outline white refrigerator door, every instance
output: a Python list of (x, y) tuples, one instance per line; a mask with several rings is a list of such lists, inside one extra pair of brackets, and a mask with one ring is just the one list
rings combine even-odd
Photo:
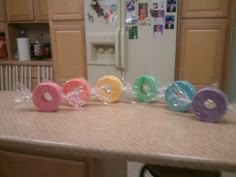
[(88, 80), (93, 86), (99, 78), (105, 75), (111, 74), (120, 76), (120, 71), (118, 70), (120, 67), (120, 18), (120, 0), (97, 0), (99, 6), (103, 9), (103, 13), (110, 16), (106, 20), (103, 15), (99, 17), (95, 9), (91, 6), (92, 0), (85, 0), (84, 3), (85, 18), (86, 40), (87, 59), (88, 73)]
[[(165, 20), (162, 25), (163, 31), (162, 35), (158, 38), (154, 38), (154, 25), (156, 25), (153, 17), (151, 16), (150, 11), (153, 5), (154, 0), (144, 0), (140, 1), (136, 1), (136, 7), (138, 12), (139, 3), (148, 3), (148, 16), (145, 24), (138, 22), (132, 25), (127, 25), (127, 24), (123, 27), (121, 27), (121, 56), (126, 56), (121, 58), (121, 66), (125, 69), (124, 76), (125, 80), (131, 83), (139, 76), (145, 74), (150, 74), (156, 77), (156, 79), (160, 81), (161, 85), (166, 85), (174, 81), (175, 71), (176, 42), (176, 37), (177, 13), (167, 13), (167, 0), (164, 0), (164, 10), (165, 16), (171, 16), (175, 18), (174, 23), (174, 29), (165, 29)], [(132, 28), (132, 26), (137, 26), (138, 32), (137, 39), (129, 39), (129, 28)], [(126, 2), (122, 0), (122, 6), (125, 7), (126, 6)], [(126, 13), (126, 9), (124, 9), (123, 14)], [(124, 34), (122, 36), (122, 29)], [(161, 0), (155, 0), (159, 2)]]

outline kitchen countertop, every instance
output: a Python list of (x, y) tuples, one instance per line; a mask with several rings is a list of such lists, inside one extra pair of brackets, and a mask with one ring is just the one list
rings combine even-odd
[(18, 108), (14, 108), (14, 94), (11, 92), (0, 92), (0, 149), (12, 151), (16, 151), (33, 154), (46, 154), (44, 155), (56, 154), (66, 157), (86, 156), (100, 158), (114, 158), (132, 161), (137, 161), (157, 164), (162, 165), (201, 169), (236, 171), (236, 116), (229, 112), (220, 123), (205, 123), (197, 120), (193, 114), (189, 113), (178, 113), (170, 111), (164, 104), (138, 104), (118, 103), (106, 105), (102, 103), (91, 103), (79, 111), (65, 106), (61, 106), (59, 112), (48, 113), (38, 112), (36, 108), (30, 103), (24, 105)]

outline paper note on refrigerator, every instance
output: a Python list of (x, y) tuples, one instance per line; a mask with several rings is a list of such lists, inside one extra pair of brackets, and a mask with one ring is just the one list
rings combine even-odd
[(136, 15), (136, 0), (126, 0), (125, 4), (126, 6), (126, 23), (135, 23), (137, 18)]
[(165, 3), (166, 5), (165, 0), (152, 0), (153, 9), (162, 10), (166, 9), (165, 8)]

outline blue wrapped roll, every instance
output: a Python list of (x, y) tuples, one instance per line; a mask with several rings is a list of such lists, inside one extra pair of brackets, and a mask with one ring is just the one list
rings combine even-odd
[(190, 82), (186, 81), (176, 81), (171, 84), (170, 84), (166, 90), (165, 95), (165, 101), (166, 101), (168, 106), (174, 111), (179, 112), (184, 112), (188, 111), (191, 107), (191, 102), (193, 98), (196, 93), (196, 91), (194, 87)]

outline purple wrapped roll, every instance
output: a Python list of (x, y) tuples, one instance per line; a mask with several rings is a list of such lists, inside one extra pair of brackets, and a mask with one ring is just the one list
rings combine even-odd
[(193, 111), (198, 118), (202, 121), (211, 122), (216, 122), (220, 120), (225, 114), (227, 109), (227, 104), (228, 102), (226, 96), (221, 90), (214, 88), (206, 88), (199, 90), (193, 99), (192, 103), (192, 107)]

